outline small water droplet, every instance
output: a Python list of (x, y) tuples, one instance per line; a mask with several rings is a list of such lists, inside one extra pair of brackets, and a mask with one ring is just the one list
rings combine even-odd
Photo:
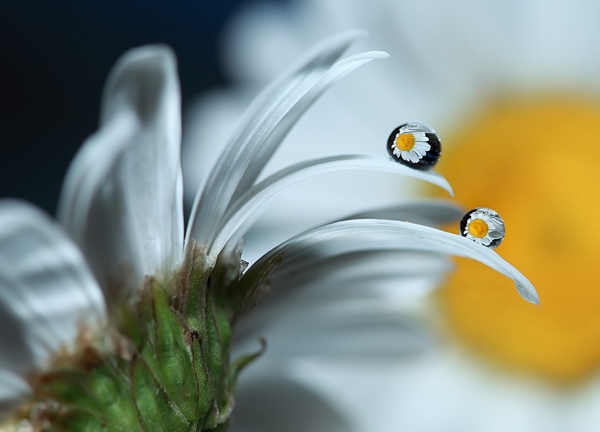
[(399, 126), (393, 130), (388, 139), (387, 144), (387, 150), (392, 160), (413, 168), (421, 170), (430, 170), (437, 162), (441, 155), (441, 143), (439, 138), (433, 129), (423, 123), (415, 122), (409, 122)]
[(489, 208), (481, 207), (469, 211), (463, 217), (460, 222), (459, 229), (459, 234), (481, 245), (494, 249), (502, 242), (505, 236), (505, 225), (503, 220), (497, 212)]

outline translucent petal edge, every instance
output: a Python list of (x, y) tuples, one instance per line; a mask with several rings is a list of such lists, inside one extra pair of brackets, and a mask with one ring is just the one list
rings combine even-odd
[(424, 251), (447, 254), (474, 259), (482, 263), (513, 280), (520, 297), (533, 304), (540, 305), (539, 297), (532, 283), (514, 267), (499, 256), (496, 252), (460, 236), (429, 227), (407, 222), (370, 219), (337, 222), (316, 228), (301, 234), (283, 243), (266, 254), (247, 270), (240, 283), (258, 283), (266, 270), (275, 258), (281, 266), (296, 264), (302, 261), (306, 253), (321, 253), (328, 256), (355, 251), (378, 249), (390, 249)]
[(101, 186), (103, 181), (122, 153), (126, 150), (128, 143), (132, 140), (139, 128), (139, 124), (133, 112), (128, 112), (121, 116), (109, 127), (103, 127), (85, 141), (69, 168), (63, 184), (57, 209), (57, 218), (66, 230), (77, 243), (82, 243), (87, 219), (96, 192)]
[(72, 344), (81, 324), (93, 329), (105, 323), (107, 316), (104, 299), (100, 288), (79, 249), (54, 221), (33, 205), (19, 200), (5, 199), (0, 201), (0, 279), (4, 288), (0, 292), (0, 302), (10, 308), (14, 315), (4, 318), (16, 320), (13, 324), (21, 324), (27, 337), (26, 343), (35, 359), (43, 362), (45, 357), (60, 348)]

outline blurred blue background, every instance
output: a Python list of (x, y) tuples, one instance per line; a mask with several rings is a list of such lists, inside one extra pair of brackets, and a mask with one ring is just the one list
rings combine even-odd
[(228, 82), (220, 66), (218, 51), (220, 37), (225, 24), (237, 9), (250, 5), (254, 0), (185, 1), (145, 0), (86, 2), (72, 1), (50, 2), (46, 0), (4, 2), (0, 17), (0, 197), (19, 197), (33, 202), (50, 212), (54, 213), (63, 177), (70, 161), (85, 138), (97, 128), (100, 95), (104, 81), (111, 67), (125, 50), (143, 44), (161, 42), (171, 45), (178, 56), (184, 107), (188, 101), (202, 91)]

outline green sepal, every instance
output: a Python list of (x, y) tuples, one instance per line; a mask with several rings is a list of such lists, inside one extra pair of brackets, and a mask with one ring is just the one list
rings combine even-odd
[(154, 375), (171, 400), (183, 414), (190, 423), (195, 423), (198, 410), (197, 399), (198, 387), (196, 382), (189, 379), (194, 373), (192, 354), (186, 339), (184, 323), (178, 312), (172, 308), (168, 292), (158, 283), (154, 281), (149, 285), (149, 290), (141, 304), (147, 304), (146, 307), (152, 311), (152, 325), (149, 329), (148, 336), (148, 342), (141, 351), (143, 357)]
[(200, 335), (196, 332), (190, 332), (190, 338), (191, 348), (194, 361), (194, 375), (195, 381), (198, 387), (198, 408), (197, 412), (198, 418), (198, 425), (202, 427), (200, 430), (204, 430), (209, 416), (210, 412), (218, 409), (216, 403), (216, 391), (212, 386), (209, 377), (209, 372), (205, 360), (204, 350), (200, 339)]
[(185, 417), (171, 402), (164, 390), (158, 383), (153, 376), (144, 361), (140, 358), (134, 358), (130, 365), (130, 371), (132, 384), (131, 388), (132, 394), (139, 416), (139, 420), (145, 431), (154, 430), (164, 430), (172, 432), (186, 432), (189, 427), (189, 423)]
[(256, 288), (241, 291), (238, 285), (243, 266), (237, 257), (229, 257), (225, 264), (214, 268), (204, 254), (194, 247), (182, 270), (163, 283), (148, 277), (137, 298), (121, 303), (112, 312), (110, 326), (93, 335), (84, 333), (74, 352), (59, 356), (48, 371), (31, 380), (34, 395), (17, 419), (31, 420), (34, 430), (64, 432), (146, 432), (151, 431), (188, 432), (225, 432), (233, 406), (238, 372), (264, 351), (241, 357), (230, 363), (230, 349), (233, 325), (240, 313), (248, 307), (248, 300), (254, 300)]
[[(127, 378), (98, 358), (101, 363), (92, 366), (88, 364), (84, 365), (80, 364), (80, 369), (72, 368), (56, 371), (51, 374), (43, 375), (37, 384), (36, 388), (40, 396), (61, 402), (66, 408), (69, 415), (78, 418), (83, 415), (98, 419), (99, 422), (120, 425), (127, 430), (135, 431), (140, 430), (134, 405), (129, 394), (129, 383)], [(96, 356), (91, 351), (85, 361), (89, 362), (91, 356)]]
[(139, 428), (133, 429), (128, 429), (116, 426), (85, 412), (75, 410), (59, 417), (53, 421), (52, 427), (45, 429), (45, 432), (69, 432), (73, 431), (84, 432), (128, 432), (139, 431)]
[(266, 350), (267, 346), (265, 339), (260, 339), (261, 346), (260, 350), (254, 353), (241, 356), (232, 361), (230, 367), (230, 382), (235, 383), (240, 372), (247, 366), (264, 354)]

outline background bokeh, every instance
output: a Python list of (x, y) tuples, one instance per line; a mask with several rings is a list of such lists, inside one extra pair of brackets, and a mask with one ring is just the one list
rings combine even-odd
[[(95, 2), (29, 0), (21, 2), (4, 2), (0, 15), (0, 197), (17, 197), (32, 201), (49, 212), (54, 213), (63, 177), (70, 161), (85, 138), (96, 130), (101, 90), (108, 72), (119, 56), (127, 49), (144, 44), (162, 42), (173, 46), (178, 58), (184, 105), (194, 96), (211, 87), (227, 84), (228, 80), (220, 67), (219, 46), (224, 26), (237, 9), (250, 6), (255, 0), (188, 1), (172, 2), (165, 0), (139, 0)], [(272, 0), (282, 3), (286, 0)]]

